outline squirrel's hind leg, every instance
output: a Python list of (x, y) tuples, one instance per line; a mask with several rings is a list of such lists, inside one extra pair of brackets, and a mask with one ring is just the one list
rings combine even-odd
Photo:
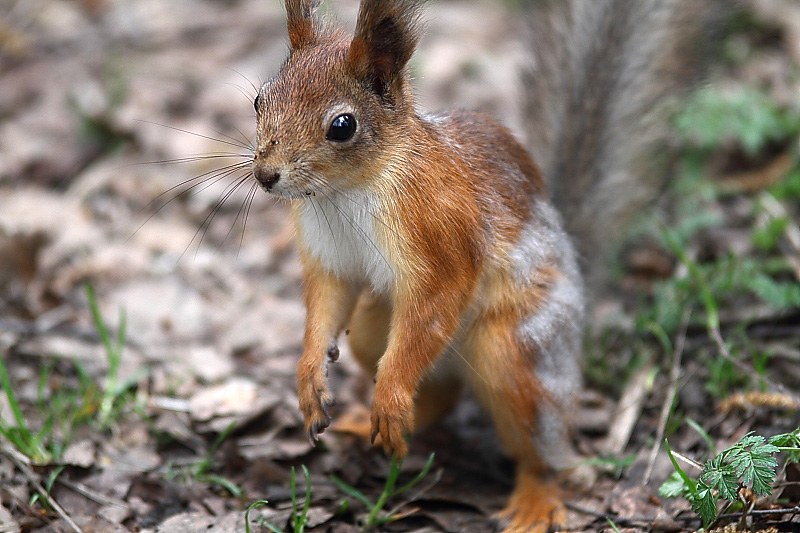
[[(478, 400), (492, 418), (499, 437), (506, 451), (516, 462), (515, 486), (506, 506), (496, 517), (505, 526), (504, 533), (542, 532), (564, 521), (565, 511), (557, 486), (549, 478), (560, 469), (568, 467), (574, 458), (568, 436), (567, 415), (571, 398), (579, 382), (577, 359), (580, 341), (578, 328), (561, 328), (560, 319), (569, 319), (564, 312), (569, 306), (562, 305), (559, 284), (568, 282), (563, 277), (555, 276), (553, 282), (544, 291), (519, 300), (516, 306), (502, 307), (484, 312), (475, 321), (466, 339), (464, 352), (469, 359), (470, 367), (464, 369)], [(529, 319), (520, 318), (519, 308), (530, 308)]]

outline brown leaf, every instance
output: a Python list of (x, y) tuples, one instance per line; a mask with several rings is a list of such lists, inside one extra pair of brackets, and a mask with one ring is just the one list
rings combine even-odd
[(11, 514), (4, 506), (0, 505), (0, 531), (7, 533), (20, 533), (21, 529), (19, 525), (13, 518)]
[(64, 452), (62, 459), (64, 463), (84, 468), (88, 468), (96, 463), (96, 446), (93, 440), (86, 439), (71, 443)]
[(203, 389), (196, 393), (190, 400), (190, 414), (193, 420), (197, 422), (199, 430), (219, 432), (224, 431), (232, 422), (238, 427), (263, 414), (279, 404), (282, 400), (280, 395), (246, 378), (234, 377), (223, 384)]

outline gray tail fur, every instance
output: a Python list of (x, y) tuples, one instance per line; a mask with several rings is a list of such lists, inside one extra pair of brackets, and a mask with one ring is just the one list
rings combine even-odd
[(711, 2), (706, 0), (529, 0), (526, 5), (531, 26), (533, 65), (524, 76), (530, 153), (545, 174), (551, 197), (564, 218), (567, 229), (576, 240), (584, 265), (592, 263), (592, 272), (596, 271), (596, 261), (609, 251), (608, 243), (613, 242), (630, 216), (651, 199), (664, 181), (668, 166), (662, 156), (668, 113), (680, 94), (698, 78), (701, 44), (707, 43), (706, 31), (712, 18)]

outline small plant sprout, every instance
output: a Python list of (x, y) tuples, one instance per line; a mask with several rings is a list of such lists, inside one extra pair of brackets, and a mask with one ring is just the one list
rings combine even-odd
[(243, 492), (241, 488), (231, 481), (221, 476), (207, 473), (208, 468), (212, 465), (214, 454), (222, 443), (232, 432), (235, 426), (235, 422), (231, 422), (223, 431), (219, 433), (206, 452), (203, 458), (193, 464), (190, 469), (191, 475), (199, 481), (215, 484), (220, 486), (226, 490), (233, 496), (239, 498)]
[(368, 511), (363, 523), (364, 527), (369, 529), (401, 518), (393, 512), (382, 513), (384, 507), (389, 499), (406, 492), (419, 483), (428, 473), (432, 466), (435, 454), (431, 453), (425, 465), (413, 479), (399, 488), (395, 488), (402, 464), (402, 460), (398, 460), (393, 453), (391, 459), (389, 473), (381, 493), (377, 501), (373, 503), (367, 496), (357, 489), (335, 476), (330, 476), (332, 480), (342, 492), (364, 504)]
[(789, 433), (773, 436), (768, 440), (751, 432), (740, 439), (732, 446), (715, 455), (702, 466), (702, 470), (697, 479), (693, 479), (681, 469), (667, 441), (665, 441), (666, 450), (675, 471), (660, 487), (659, 494), (664, 497), (683, 497), (687, 500), (706, 526), (715, 521), (718, 515), (717, 504), (721, 498), (730, 502), (738, 502), (740, 489), (749, 488), (758, 496), (766, 496), (771, 494), (778, 464), (775, 456), (779, 451), (787, 452), (784, 459), (787, 464), (800, 462), (800, 428)]
[(245, 533), (251, 533), (250, 521), (250, 517), (249, 517), (251, 510), (269, 504), (268, 500), (259, 500), (250, 504), (247, 508), (245, 512)]
[[(305, 499), (303, 503), (302, 508), (298, 510), (296, 475), (295, 467), (291, 467), (290, 483), (291, 495), (292, 517), (291, 521), (293, 533), (303, 533), (308, 522), (308, 511), (310, 507), (311, 497), (311, 486), (310, 473), (305, 465), (301, 465), (305, 481)], [(249, 505), (246, 510), (245, 515), (245, 529), (246, 533), (251, 533), (249, 515), (250, 511), (258, 507), (269, 504), (267, 500), (259, 500)], [(278, 528), (269, 522), (263, 525), (272, 533), (287, 533), (283, 530)]]
[(77, 361), (72, 363), (78, 380), (77, 387), (62, 387), (56, 391), (48, 391), (47, 386), (53, 367), (52, 362), (41, 365), (37, 382), (37, 407), (44, 421), (38, 429), (34, 430), (24, 417), (14, 392), (4, 361), (0, 358), (0, 382), (12, 415), (13, 424), (0, 417), (0, 435), (35, 464), (45, 465), (59, 458), (68, 445), (75, 428), (89, 424), (101, 429), (107, 429), (130, 398), (126, 393), (135, 385), (135, 379), (119, 385), (117, 374), (125, 340), (125, 312), (120, 310), (120, 321), (115, 340), (112, 342), (108, 327), (101, 317), (93, 289), (90, 285), (86, 285), (87, 300), (95, 329), (103, 345), (108, 367), (102, 387), (98, 387), (95, 382)]
[(292, 513), (292, 521), (294, 533), (303, 533), (307, 522), (307, 514), (310, 506), (311, 496), (311, 488), (310, 473), (305, 465), (301, 465), (306, 485), (305, 495), (302, 510), (298, 511), (297, 507), (296, 488), (296, 474), (293, 466), (291, 470), (291, 491)]
[(86, 284), (85, 289), (93, 322), (104, 349), (108, 365), (108, 369), (105, 378), (97, 419), (102, 428), (110, 422), (117, 401), (127, 388), (118, 386), (117, 375), (125, 341), (126, 319), (124, 310), (120, 309), (119, 324), (116, 337), (113, 343), (107, 327), (101, 316), (92, 285)]
[(48, 427), (47, 423), (38, 433), (30, 429), (24, 418), (20, 407), (12, 388), (10, 380), (4, 361), (0, 357), (0, 384), (5, 394), (15, 425), (11, 425), (0, 415), (0, 435), (14, 446), (20, 452), (29, 458), (34, 464), (43, 464), (50, 461), (51, 455), (44, 443)]

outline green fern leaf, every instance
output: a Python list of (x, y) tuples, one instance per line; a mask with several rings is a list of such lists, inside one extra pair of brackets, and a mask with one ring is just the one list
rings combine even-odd
[(690, 498), (692, 509), (702, 518), (704, 525), (712, 522), (716, 517), (717, 512), (716, 505), (716, 499), (711, 488), (702, 481), (698, 481), (697, 492)]
[(668, 498), (673, 498), (686, 495), (687, 494), (688, 488), (683, 479), (677, 471), (673, 471), (670, 475), (661, 485), (658, 492), (661, 497)]

